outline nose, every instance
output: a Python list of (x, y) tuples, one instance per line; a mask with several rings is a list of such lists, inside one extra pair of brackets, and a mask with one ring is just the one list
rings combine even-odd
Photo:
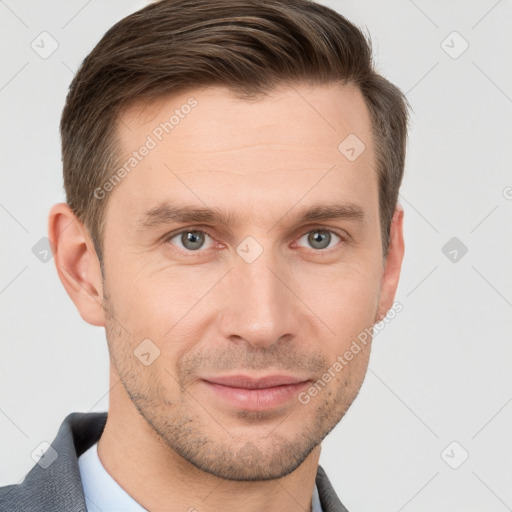
[(227, 289), (225, 297), (227, 301), (222, 307), (220, 328), (224, 337), (232, 341), (239, 342), (243, 340), (255, 348), (269, 347), (274, 344), (295, 338), (299, 327), (297, 311), (300, 301), (291, 290), (288, 273), (284, 265), (279, 265), (270, 250), (265, 252), (255, 261), (249, 263), (241, 258), (236, 257), (233, 270), (229, 274), (228, 279), (225, 285)]

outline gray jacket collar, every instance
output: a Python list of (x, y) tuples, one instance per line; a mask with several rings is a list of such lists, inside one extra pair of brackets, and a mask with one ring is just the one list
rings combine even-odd
[[(57, 453), (57, 457), (48, 467), (43, 468), (44, 464), (36, 464), (27, 475), (21, 484), (5, 486), (0, 488), (0, 510), (7, 512), (87, 512), (82, 484), (79, 470), (78, 457), (99, 440), (105, 426), (107, 418), (107, 413), (80, 413), (76, 412), (68, 415), (61, 425), (57, 435), (51, 445)], [(324, 512), (348, 512), (338, 498), (322, 467), (318, 466), (316, 481), (322, 506)]]

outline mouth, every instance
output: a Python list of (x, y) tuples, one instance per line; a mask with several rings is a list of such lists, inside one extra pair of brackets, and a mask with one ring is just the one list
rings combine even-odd
[(283, 405), (291, 401), (304, 389), (310, 385), (311, 380), (299, 377), (286, 375), (271, 375), (255, 378), (244, 375), (234, 375), (232, 376), (209, 377), (201, 379), (211, 393), (217, 398), (236, 408), (251, 411), (257, 411), (270, 410)]

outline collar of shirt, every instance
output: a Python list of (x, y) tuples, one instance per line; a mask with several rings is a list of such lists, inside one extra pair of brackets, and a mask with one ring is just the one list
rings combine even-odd
[[(97, 443), (96, 443), (78, 458), (79, 467), (84, 491), (87, 509), (88, 512), (148, 512), (136, 501), (116, 482), (106, 470), (99, 459), (97, 452)], [(312, 498), (312, 512), (323, 512), (320, 502), (317, 486), (315, 485)]]

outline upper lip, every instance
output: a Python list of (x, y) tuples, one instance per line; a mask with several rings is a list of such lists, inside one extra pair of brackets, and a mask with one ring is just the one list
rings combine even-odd
[(309, 380), (305, 378), (280, 374), (257, 377), (257, 378), (244, 375), (220, 376), (203, 378), (203, 380), (213, 383), (231, 387), (251, 389), (256, 389), (267, 388), (276, 386), (297, 384)]

